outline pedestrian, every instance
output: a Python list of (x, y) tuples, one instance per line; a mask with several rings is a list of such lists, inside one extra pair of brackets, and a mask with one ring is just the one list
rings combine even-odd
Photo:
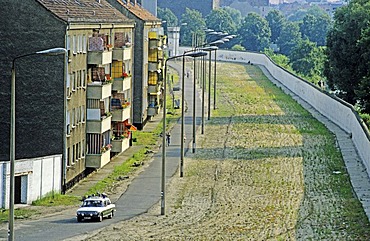
[(170, 133), (168, 133), (166, 134), (167, 146), (171, 145), (170, 144), (170, 137), (171, 137)]

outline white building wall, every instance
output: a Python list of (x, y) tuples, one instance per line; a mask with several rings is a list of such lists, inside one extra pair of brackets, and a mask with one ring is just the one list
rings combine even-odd
[[(21, 176), (21, 201), (25, 203), (29, 204), (48, 193), (53, 192), (61, 192), (62, 162), (62, 155), (54, 155), (51, 156), (29, 159), (16, 160), (15, 165), (15, 176)], [(1, 162), (0, 165), (0, 201), (1, 207), (5, 208), (9, 207), (10, 169), (9, 162)]]

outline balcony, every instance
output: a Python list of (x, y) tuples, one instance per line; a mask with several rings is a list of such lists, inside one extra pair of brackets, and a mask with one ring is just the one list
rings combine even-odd
[(154, 116), (158, 114), (159, 112), (159, 106), (155, 106), (153, 107), (148, 107), (148, 111), (147, 115), (150, 116)]
[(110, 154), (111, 150), (108, 150), (103, 153), (99, 154), (86, 154), (86, 167), (91, 168), (95, 168), (97, 169), (101, 168), (110, 162)]
[(160, 69), (160, 66), (158, 62), (149, 62), (148, 65), (148, 70), (152, 72), (154, 72)]
[(112, 51), (110, 50), (107, 50), (103, 51), (88, 51), (88, 64), (100, 65), (104, 65), (112, 63)]
[(121, 48), (114, 48), (113, 51), (113, 60), (121, 61), (130, 60), (132, 55), (132, 48), (130, 47), (123, 47)]
[(131, 107), (129, 106), (126, 107), (121, 109), (116, 109), (112, 110), (112, 121), (115, 121), (122, 122), (126, 120), (130, 119), (131, 115)]
[(148, 88), (148, 93), (151, 95), (159, 95), (161, 94), (159, 85), (149, 85)]
[(103, 99), (107, 98), (111, 96), (112, 88), (112, 83), (107, 82), (103, 82), (96, 81), (89, 83), (87, 89), (87, 98), (90, 99)]
[(111, 152), (118, 153), (120, 153), (128, 149), (129, 147), (129, 138), (124, 138), (122, 139), (112, 140), (111, 145), (112, 143), (112, 147)]
[(131, 76), (127, 76), (129, 77), (119, 78), (114, 78), (113, 85), (113, 90), (121, 92), (127, 90), (131, 89)]
[[(105, 132), (111, 129), (111, 124), (112, 116), (104, 117), (100, 119), (102, 120), (90, 118), (91, 114), (95, 109), (87, 109), (88, 114), (87, 118), (86, 131), (88, 133), (98, 133), (100, 134)], [(99, 110), (98, 110), (96, 111), (101, 111)]]

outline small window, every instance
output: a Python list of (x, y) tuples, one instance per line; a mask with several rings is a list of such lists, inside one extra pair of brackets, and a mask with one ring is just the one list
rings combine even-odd
[(72, 43), (73, 53), (73, 54), (77, 54), (77, 42), (76, 35), (73, 35)]
[(84, 70), (82, 70), (81, 79), (81, 84), (82, 88), (86, 88), (85, 77), (86, 79), (86, 71)]
[(75, 78), (75, 72), (72, 72), (71, 77), (71, 82), (70, 80), (71, 84), (71, 87), (72, 91), (75, 91), (75, 80), (76, 76)]
[(82, 49), (83, 53), (84, 53), (88, 52), (86, 51), (87, 45), (87, 39), (86, 35), (83, 35), (82, 44)]

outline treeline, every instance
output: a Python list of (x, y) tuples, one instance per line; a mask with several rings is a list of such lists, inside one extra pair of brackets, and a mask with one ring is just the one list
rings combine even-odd
[[(167, 26), (181, 26), (181, 44), (185, 46), (192, 46), (195, 36), (206, 43), (205, 29), (212, 29), (217, 32), (224, 32), (237, 35), (237, 37), (219, 47), (223, 48), (263, 52), (270, 56), (276, 63), (309, 81), (316, 84), (352, 104), (362, 113), (370, 113), (370, 13), (370, 0), (352, 0), (349, 4), (337, 9), (333, 19), (319, 7), (312, 7), (307, 10), (301, 10), (292, 15), (288, 16), (277, 10), (272, 10), (264, 18), (254, 12), (242, 17), (240, 11), (229, 7), (220, 8), (213, 10), (205, 17), (198, 11), (187, 8), (180, 20), (168, 9), (158, 9), (158, 17), (166, 21)], [(363, 114), (364, 120), (368, 119), (369, 115)]]

